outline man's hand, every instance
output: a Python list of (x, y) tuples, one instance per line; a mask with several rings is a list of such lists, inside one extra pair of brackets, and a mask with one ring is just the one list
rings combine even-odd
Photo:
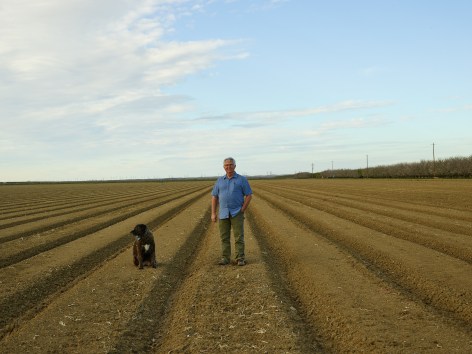
[(217, 221), (217, 217), (216, 213), (212, 213), (211, 216), (211, 220), (212, 222), (216, 222)]

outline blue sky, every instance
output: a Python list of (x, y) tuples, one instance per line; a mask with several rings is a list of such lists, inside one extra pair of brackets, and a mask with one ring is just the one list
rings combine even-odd
[(169, 0), (165, 1), (91, 0), (0, 0), (0, 19), (0, 181), (43, 181), (138, 178), (197, 177), (223, 175), (222, 160), (229, 155), (237, 159), (237, 172), (250, 175), (283, 174), (315, 170), (365, 167), (368, 154), (369, 166), (432, 160), (432, 143), (438, 159), (472, 155), (472, 21), (472, 2), (464, 0), (371, 1), (265, 0)]

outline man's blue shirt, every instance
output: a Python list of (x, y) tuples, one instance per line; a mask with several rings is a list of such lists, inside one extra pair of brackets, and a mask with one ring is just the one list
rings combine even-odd
[(230, 214), (233, 217), (239, 213), (243, 205), (245, 196), (253, 194), (251, 188), (246, 178), (234, 172), (234, 176), (230, 179), (225, 175), (218, 178), (212, 190), (212, 196), (218, 197), (219, 203), (219, 218), (224, 219), (229, 218)]

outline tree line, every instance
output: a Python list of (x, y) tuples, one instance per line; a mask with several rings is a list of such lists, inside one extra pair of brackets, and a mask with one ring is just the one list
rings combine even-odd
[(337, 169), (327, 170), (312, 174), (307, 172), (296, 174), (296, 178), (306, 178), (310, 177), (319, 178), (472, 178), (472, 155), (468, 157), (453, 157), (444, 159), (430, 160), (423, 160), (419, 162), (409, 163), (401, 163), (390, 165), (382, 165), (368, 168), (350, 169)]

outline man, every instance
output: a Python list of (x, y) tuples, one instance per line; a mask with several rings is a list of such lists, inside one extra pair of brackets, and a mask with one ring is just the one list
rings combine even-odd
[(221, 265), (226, 265), (230, 263), (231, 251), (230, 233), (232, 228), (235, 242), (236, 257), (236, 261), (239, 266), (246, 265), (244, 249), (245, 245), (244, 240), (244, 213), (250, 203), (252, 196), (252, 190), (246, 178), (240, 175), (235, 172), (236, 162), (231, 156), (224, 160), (223, 168), (224, 167), (226, 174), (218, 178), (212, 191), (211, 216), (211, 220), (216, 223), (217, 217), (216, 211), (219, 207), (219, 229), (221, 241), (222, 253), (222, 257), (218, 264)]

